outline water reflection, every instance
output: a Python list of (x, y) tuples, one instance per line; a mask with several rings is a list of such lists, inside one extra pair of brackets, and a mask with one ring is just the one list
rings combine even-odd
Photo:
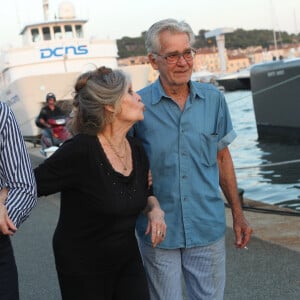
[(300, 204), (300, 162), (295, 163), (286, 163), (290, 161), (300, 160), (300, 144), (281, 144), (274, 142), (265, 142), (257, 140), (257, 133), (251, 92), (245, 91), (235, 91), (237, 92), (226, 93), (225, 95), (232, 118), (234, 128), (238, 135), (236, 139), (230, 146), (230, 148), (236, 170), (238, 185), (245, 191), (244, 196), (251, 199), (271, 204), (276, 204), (284, 202), (296, 201)]
[(262, 162), (259, 173), (266, 179), (270, 180), (271, 184), (298, 184), (300, 189), (300, 145), (290, 144), (282, 144), (271, 142), (258, 142), (257, 146), (261, 151), (261, 160)]

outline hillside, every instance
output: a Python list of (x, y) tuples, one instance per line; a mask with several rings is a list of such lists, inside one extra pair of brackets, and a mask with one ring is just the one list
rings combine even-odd
[[(226, 48), (230, 50), (231, 49), (245, 49), (251, 46), (261, 46), (267, 50), (274, 45), (274, 34), (272, 30), (248, 30), (238, 29), (233, 32), (226, 34), (225, 38)], [(147, 55), (144, 44), (144, 39), (146, 32), (142, 32), (140, 37), (124, 37), (116, 41), (119, 51), (118, 53), (120, 58), (125, 58), (133, 56)], [(300, 34), (297, 35), (293, 34), (289, 34), (286, 32), (276, 32), (277, 45), (279, 48), (286, 44), (298, 43), (300, 40)], [(205, 32), (210, 30), (201, 29), (196, 36), (195, 48), (215, 47), (216, 43), (215, 39), (205, 39)]]

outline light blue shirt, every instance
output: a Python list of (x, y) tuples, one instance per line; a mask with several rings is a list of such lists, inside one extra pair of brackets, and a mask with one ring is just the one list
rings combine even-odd
[[(154, 194), (158, 199), (165, 214), (165, 219), (167, 226), (167, 232), (165, 240), (158, 247), (169, 249), (207, 245), (216, 241), (224, 235), (226, 226), (224, 205), (219, 186), (219, 173), (217, 161), (217, 151), (229, 145), (236, 136), (232, 126), (231, 120), (227, 105), (223, 94), (211, 84), (190, 82), (190, 94), (186, 102), (184, 110), (180, 110), (179, 106), (166, 95), (159, 80), (139, 92), (146, 107), (144, 120), (134, 125), (134, 134), (142, 141), (148, 156), (152, 173)], [(150, 236), (144, 236), (147, 220), (142, 214), (137, 221), (137, 232), (140, 237), (150, 244)]]

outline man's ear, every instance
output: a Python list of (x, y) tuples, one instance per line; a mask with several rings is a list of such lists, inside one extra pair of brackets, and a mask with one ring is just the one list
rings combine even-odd
[(148, 53), (148, 59), (151, 65), (154, 70), (158, 70), (158, 66), (156, 62), (156, 58), (157, 58), (155, 54), (150, 53), (149, 55)]

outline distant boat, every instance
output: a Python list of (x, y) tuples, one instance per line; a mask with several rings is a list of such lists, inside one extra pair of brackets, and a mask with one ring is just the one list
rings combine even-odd
[(224, 87), (226, 91), (245, 90), (249, 90), (251, 89), (250, 78), (250, 67), (249, 67), (239, 71), (223, 75), (221, 75), (217, 76), (216, 80), (220, 85)]
[(193, 72), (191, 78), (192, 80), (202, 82), (209, 82), (211, 78), (215, 76), (215, 74), (209, 71), (205, 70), (201, 70), (199, 71)]
[[(53, 92), (59, 100), (70, 103), (74, 84), (77, 77), (83, 72), (93, 70), (97, 67), (104, 65), (111, 68), (118, 68), (117, 60), (118, 52), (116, 41), (108, 39), (98, 39), (91, 37), (85, 37), (84, 28), (87, 20), (77, 19), (73, 5), (67, 1), (60, 3), (58, 18), (48, 22), (48, 1), (43, 0), (44, 19), (41, 23), (27, 24), (20, 33), (23, 39), (22, 47), (3, 49), (0, 59), (0, 91), (1, 101), (5, 102), (11, 107), (15, 114), (23, 135), (28, 140), (39, 135), (40, 130), (35, 124), (35, 119), (45, 101), (45, 95), (49, 92)], [(149, 70), (147, 65), (137, 66), (121, 67), (131, 74), (135, 90), (147, 85)]]
[(191, 79), (195, 81), (202, 82), (210, 83), (217, 87), (220, 91), (225, 91), (224, 87), (217, 82), (216, 80), (216, 76), (214, 73), (204, 70), (203, 71), (199, 71), (195, 72), (192, 73)]
[(300, 58), (293, 59), (283, 59), (255, 65), (251, 68), (251, 73), (250, 75), (254, 109), (258, 134), (258, 139), (267, 139), (284, 140), (300, 142)]

